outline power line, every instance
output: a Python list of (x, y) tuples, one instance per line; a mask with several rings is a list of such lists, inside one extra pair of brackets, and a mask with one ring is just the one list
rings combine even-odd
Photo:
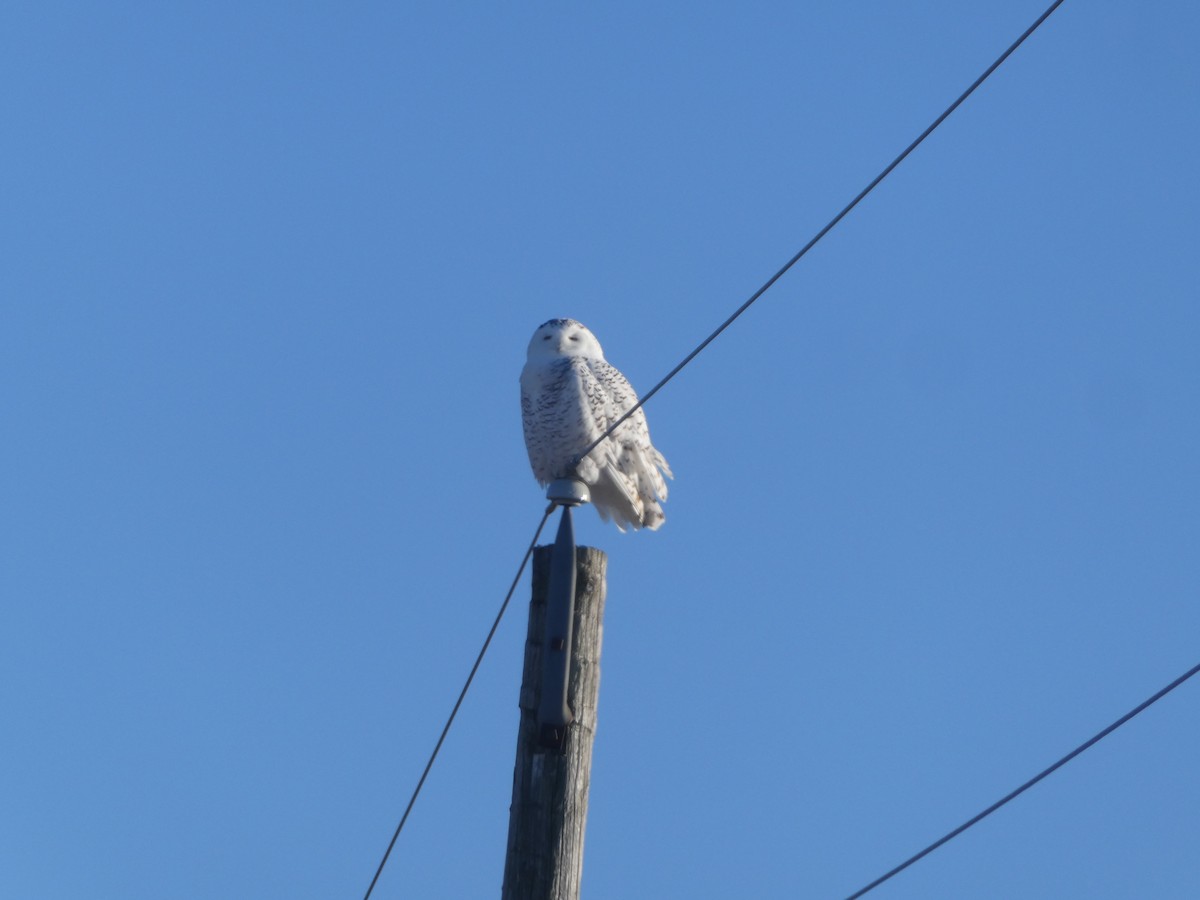
[(717, 337), (738, 318), (803, 257), (957, 109), (1061, 4), (1063, 0), (1054, 0), (1054, 2), (961, 94), (911, 143), (811, 239), (732, 314), (653, 387), (629, 410), (615, 421), (577, 457), (581, 459), (591, 452), (670, 381)]
[(547, 508), (524, 555), (512, 582), (454, 706), (390, 841), (364, 896), (364, 900), (369, 899), (431, 769), (459, 709), (496, 632), (543, 528), (555, 505), (551, 504)]
[(1025, 783), (964, 823), (861, 889), (849, 896), (846, 900), (855, 900), (878, 886), (935, 850), (1000, 808), (1123, 725), (1131, 719), (1195, 675), (1200, 671), (1199, 663), (1181, 676)]
[[(980, 86), (1064, 1), (1055, 0), (1042, 15), (906, 148), (873, 179), (869, 184), (745, 302), (651, 389), (629, 410), (615, 421), (594, 441), (579, 454), (580, 460), (601, 443), (673, 378), (755, 302), (804, 256), (881, 182)], [(419, 794), (503, 616), (547, 519), (554, 507), (553, 503), (545, 512), (498, 613), (405, 810), (364, 897), (369, 899)], [(935, 845), (854, 896), (859, 896), (937, 846)], [(1030, 783), (1034, 783), (1062, 763), (1065, 759)], [(1023, 787), (996, 807), (1017, 794)]]

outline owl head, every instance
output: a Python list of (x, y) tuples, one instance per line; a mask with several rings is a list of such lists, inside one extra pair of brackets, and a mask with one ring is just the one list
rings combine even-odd
[(532, 360), (580, 356), (578, 357), (603, 358), (603, 352), (597, 339), (588, 328), (576, 320), (556, 317), (539, 326), (532, 337), (528, 349), (528, 358)]

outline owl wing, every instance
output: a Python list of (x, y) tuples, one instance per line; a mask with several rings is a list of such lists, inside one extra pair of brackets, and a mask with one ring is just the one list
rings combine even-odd
[[(663, 475), (670, 477), (671, 472), (663, 456), (652, 445), (644, 412), (639, 408), (582, 461), (579, 468), (581, 476), (592, 486), (593, 502), (603, 519), (612, 518), (622, 531), (626, 527), (656, 529), (666, 520), (659, 503), (667, 498), (667, 488)], [(584, 413), (590, 443), (638, 403), (636, 393), (622, 373), (603, 359), (590, 359), (578, 368)]]

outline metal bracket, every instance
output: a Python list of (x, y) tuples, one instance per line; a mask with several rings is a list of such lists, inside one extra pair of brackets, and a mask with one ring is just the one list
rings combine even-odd
[(563, 509), (552, 553), (545, 616), (545, 629), (542, 650), (542, 667), (541, 691), (537, 717), (539, 741), (541, 748), (565, 754), (568, 726), (575, 718), (567, 702), (569, 684), (576, 583), (576, 549), (571, 511), (572, 507), (590, 501), (587, 485), (575, 479), (561, 479), (552, 483), (547, 493), (548, 498)]

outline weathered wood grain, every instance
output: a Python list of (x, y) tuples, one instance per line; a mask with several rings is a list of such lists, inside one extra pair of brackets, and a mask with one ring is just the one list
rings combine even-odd
[(568, 701), (576, 719), (569, 727), (564, 755), (539, 747), (537, 721), (547, 589), (552, 547), (535, 549), (532, 581), (533, 585), (520, 698), (520, 719), (502, 900), (579, 900), (592, 752), (597, 713), (607, 557), (602, 551), (587, 547), (577, 547), (577, 577)]

